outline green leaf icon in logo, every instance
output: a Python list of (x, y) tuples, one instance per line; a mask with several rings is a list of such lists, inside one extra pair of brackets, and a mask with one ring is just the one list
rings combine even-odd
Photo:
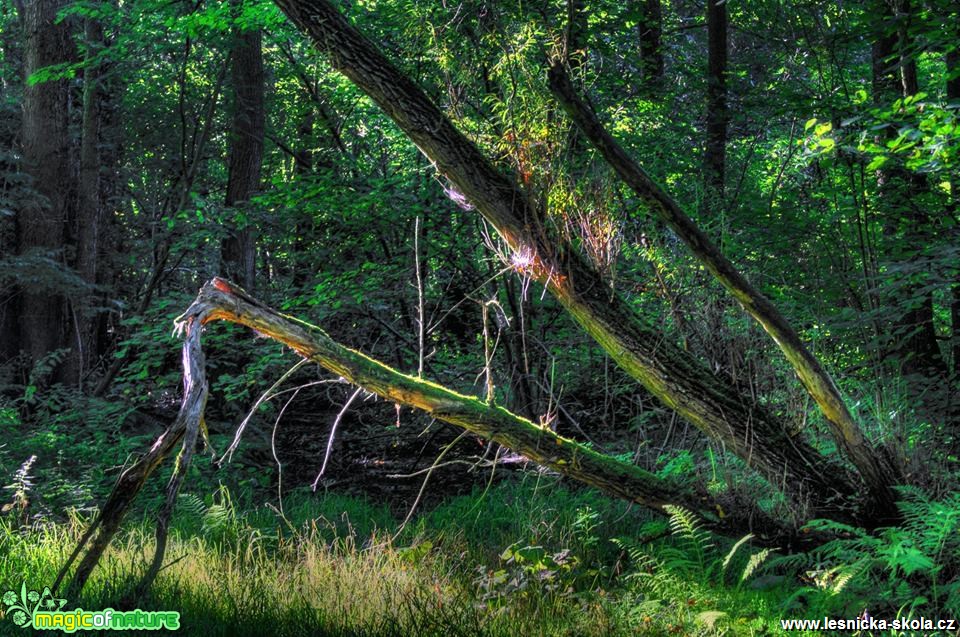
[(41, 596), (40, 595), (39, 609), (51, 612), (56, 611), (60, 611), (66, 603), (67, 599), (57, 598), (54, 597), (49, 587), (45, 587)]
[(31, 589), (28, 593), (25, 582), (22, 583), (19, 596), (12, 590), (4, 592), (2, 599), (3, 603), (7, 606), (7, 613), (16, 625), (22, 627), (28, 627), (32, 622), (33, 613), (37, 610), (41, 595)]

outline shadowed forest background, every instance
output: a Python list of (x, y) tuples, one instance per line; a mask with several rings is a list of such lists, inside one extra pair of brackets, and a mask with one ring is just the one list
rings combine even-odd
[[(781, 618), (960, 619), (960, 169), (960, 6), (955, 0), (743, 1), (215, 0), (0, 0), (0, 485), (0, 591), (52, 586), (60, 570), (69, 607), (176, 609), (188, 635), (431, 635), (784, 634)], [(5, 597), (0, 634), (25, 634)]]

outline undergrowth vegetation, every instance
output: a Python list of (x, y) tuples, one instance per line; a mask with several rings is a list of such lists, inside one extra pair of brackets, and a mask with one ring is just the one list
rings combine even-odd
[[(402, 526), (388, 508), (358, 497), (293, 493), (282, 507), (255, 507), (222, 485), (213, 492), (181, 494), (165, 568), (139, 609), (180, 611), (183, 635), (580, 635), (687, 634), (781, 635), (780, 618), (854, 618), (866, 611), (876, 618), (953, 617), (960, 615), (958, 534), (960, 499), (956, 495), (934, 502), (916, 489), (902, 490), (905, 524), (872, 533), (830, 525), (841, 537), (812, 552), (784, 555), (756, 546), (749, 535), (735, 542), (710, 534), (691, 512), (673, 507), (667, 520), (652, 519), (634, 507), (585, 490), (571, 490), (551, 476), (531, 474), (445, 501)], [(20, 528), (8, 517), (0, 528), (0, 582), (5, 589), (48, 586), (85, 527), (86, 519), (74, 514), (68, 523), (40, 523)], [(126, 526), (79, 599), (70, 599), (68, 608), (117, 608), (138, 580), (154, 542), (150, 514)], [(0, 620), (0, 634), (18, 634), (19, 629), (7, 618)]]

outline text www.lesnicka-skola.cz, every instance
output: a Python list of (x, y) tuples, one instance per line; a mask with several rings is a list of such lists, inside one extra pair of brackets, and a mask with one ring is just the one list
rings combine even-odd
[(825, 630), (876, 631), (893, 630), (924, 631), (941, 631), (945, 634), (953, 634), (960, 630), (960, 623), (953, 619), (901, 618), (891, 620), (879, 619), (865, 614), (854, 619), (837, 619), (826, 617), (819, 619), (780, 619), (781, 628), (785, 630)]

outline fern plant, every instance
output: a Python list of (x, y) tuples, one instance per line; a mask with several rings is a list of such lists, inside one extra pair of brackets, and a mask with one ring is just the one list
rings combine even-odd
[[(628, 538), (617, 538), (613, 540), (629, 557), (635, 569), (625, 578), (639, 584), (640, 590), (647, 599), (639, 603), (644, 615), (649, 615), (650, 609), (657, 605), (666, 609), (672, 609), (676, 616), (670, 621), (691, 622), (713, 629), (717, 622), (732, 615), (739, 615), (743, 601), (753, 602), (757, 592), (750, 591), (748, 600), (741, 587), (752, 579), (770, 555), (769, 548), (748, 555), (744, 561), (741, 551), (754, 536), (746, 535), (724, 552), (697, 516), (686, 509), (671, 506), (666, 509), (670, 514), (668, 525), (675, 544), (653, 547)], [(731, 590), (721, 590), (734, 577), (737, 585)]]
[(790, 603), (802, 596), (808, 596), (807, 604), (825, 612), (831, 609), (867, 607), (875, 614), (885, 612), (890, 616), (908, 617), (916, 613), (936, 615), (957, 615), (960, 610), (960, 494), (955, 492), (936, 502), (918, 487), (902, 486), (897, 488), (902, 498), (898, 503), (904, 521), (898, 526), (882, 528), (874, 532), (826, 520), (817, 520), (808, 525), (813, 529), (826, 532), (839, 537), (809, 553), (779, 558), (773, 563), (777, 567), (795, 573), (807, 586), (795, 592)]
[[(681, 507), (669, 505), (664, 509), (670, 514), (669, 523), (671, 535), (679, 541), (679, 546), (658, 547), (656, 555), (652, 554), (650, 548), (640, 545), (630, 538), (619, 538), (612, 540), (625, 551), (637, 568), (649, 570), (654, 568), (680, 574), (689, 581), (695, 581), (702, 585), (723, 584), (741, 548), (749, 543), (753, 537), (751, 533), (737, 541), (727, 552), (722, 554), (711, 533), (705, 529), (702, 521), (692, 512)], [(769, 549), (765, 549), (749, 556), (745, 564), (739, 572), (738, 580), (741, 584), (749, 580), (770, 555)]]

